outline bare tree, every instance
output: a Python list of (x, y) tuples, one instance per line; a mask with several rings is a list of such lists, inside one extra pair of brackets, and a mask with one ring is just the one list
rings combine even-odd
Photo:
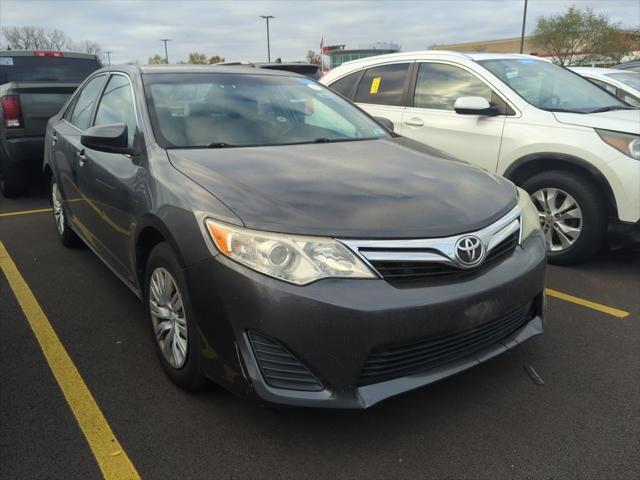
[(309, 63), (319, 65), (323, 64), (322, 63), (322, 58), (320, 54), (312, 50), (309, 50), (306, 55), (306, 59)]
[(8, 44), (8, 47), (15, 50), (36, 50), (40, 49), (47, 50), (60, 50), (71, 47), (72, 43), (71, 39), (63, 32), (57, 29), (46, 29), (38, 27), (28, 26), (20, 27), (6, 27), (2, 28), (2, 32)]

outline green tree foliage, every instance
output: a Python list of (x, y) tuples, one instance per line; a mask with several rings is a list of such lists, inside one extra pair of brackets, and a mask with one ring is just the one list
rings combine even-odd
[(607, 16), (595, 14), (591, 8), (582, 9), (572, 6), (564, 14), (538, 17), (533, 39), (534, 44), (543, 50), (552, 54), (555, 62), (563, 66), (582, 65), (605, 61), (617, 62), (632, 49), (634, 41), (634, 35), (623, 32), (619, 23), (612, 23)]
[(156, 54), (152, 57), (149, 57), (148, 62), (150, 64), (167, 64), (166, 59), (158, 54)]
[(208, 60), (208, 64), (213, 64), (220, 63), (225, 61), (225, 58), (218, 55), (217, 55), (210, 57)]
[(188, 54), (188, 58), (187, 63), (190, 64), (206, 64), (207, 62), (207, 58), (206, 54), (197, 52), (192, 52)]

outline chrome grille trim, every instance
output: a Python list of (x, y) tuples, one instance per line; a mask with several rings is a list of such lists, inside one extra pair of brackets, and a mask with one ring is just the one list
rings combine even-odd
[(473, 232), (467, 232), (453, 236), (427, 239), (370, 240), (344, 239), (338, 239), (360, 257), (369, 267), (381, 277), (384, 277), (372, 266), (371, 261), (405, 261), (443, 264), (460, 268), (464, 267), (457, 262), (454, 251), (456, 243), (460, 238), (469, 235), (474, 235), (480, 239), (485, 246), (487, 255), (497, 246), (511, 235), (517, 232), (521, 234), (521, 208), (516, 206), (502, 218), (490, 225), (480, 230)]

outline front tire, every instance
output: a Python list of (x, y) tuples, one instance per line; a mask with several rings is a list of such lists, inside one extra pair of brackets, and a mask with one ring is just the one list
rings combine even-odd
[(150, 317), (154, 342), (162, 368), (173, 383), (188, 391), (198, 391), (208, 384), (203, 372), (199, 331), (191, 305), (184, 275), (174, 252), (166, 242), (161, 242), (152, 249), (146, 267), (144, 293), (144, 300)]
[(541, 224), (547, 240), (548, 258), (550, 263), (562, 265), (574, 264), (587, 260), (600, 250), (604, 242), (607, 224), (607, 214), (604, 200), (597, 186), (591, 181), (578, 174), (562, 171), (550, 171), (537, 174), (525, 180), (521, 185), (531, 196), (533, 202), (540, 214)]

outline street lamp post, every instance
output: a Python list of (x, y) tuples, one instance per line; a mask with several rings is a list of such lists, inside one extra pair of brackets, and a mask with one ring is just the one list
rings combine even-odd
[(108, 64), (109, 66), (111, 65), (110, 54), (114, 52), (112, 51), (106, 51), (104, 52), (107, 56), (108, 60)]
[(270, 15), (261, 15), (260, 18), (262, 18), (266, 20), (267, 38), (268, 59), (268, 62), (270, 62), (270, 45), (269, 24), (269, 20), (275, 18), (274, 16)]
[(523, 15), (522, 30), (520, 44), (520, 54), (524, 53), (523, 52), (524, 45), (525, 29), (526, 24), (527, 6), (528, 0), (524, 0), (524, 10)]
[(164, 39), (160, 39), (160, 41), (164, 42), (165, 56), (166, 65), (167, 64), (169, 64), (168, 55), (167, 42), (171, 41), (171, 39), (166, 38)]

